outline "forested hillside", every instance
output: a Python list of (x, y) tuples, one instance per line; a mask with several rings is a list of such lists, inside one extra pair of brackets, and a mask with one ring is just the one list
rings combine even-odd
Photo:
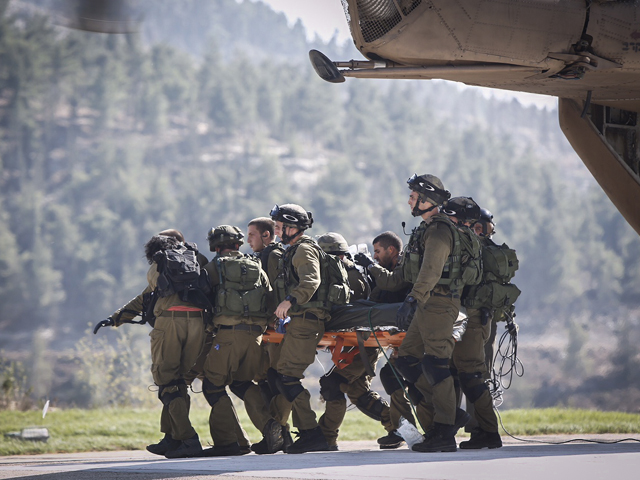
[[(384, 229), (402, 233), (401, 222), (414, 225), (407, 203), (406, 179), (414, 173), (436, 173), (454, 195), (469, 195), (495, 214), (499, 240), (517, 249), (521, 267), (514, 280), (523, 292), (517, 306), (522, 335), (544, 340), (547, 331), (563, 337), (560, 346), (541, 346), (564, 358), (569, 354), (565, 331), (602, 332), (609, 343), (602, 361), (610, 363), (614, 339), (629, 341), (624, 359), (631, 372), (637, 363), (636, 340), (640, 326), (640, 240), (575, 158), (558, 128), (556, 112), (487, 99), (476, 92), (441, 82), (373, 82), (353, 79), (340, 86), (321, 82), (307, 63), (292, 63), (277, 55), (305, 36), (273, 13), (274, 25), (264, 20), (267, 35), (246, 25), (258, 41), (273, 41), (274, 58), (251, 58), (245, 53), (230, 55), (229, 37), (211, 35), (200, 51), (185, 52), (183, 43), (156, 35), (172, 30), (173, 3), (185, 6), (176, 22), (197, 21), (194, 2), (158, 2), (158, 29), (143, 35), (112, 36), (66, 31), (52, 26), (45, 17), (17, 12), (0, 19), (0, 245), (0, 349), (23, 349), (38, 329), (49, 331), (49, 348), (69, 348), (84, 334), (88, 325), (104, 318), (144, 288), (146, 268), (142, 247), (150, 236), (165, 228), (177, 228), (206, 250), (205, 232), (212, 226), (230, 223), (244, 228), (250, 218), (266, 215), (274, 203), (298, 202), (313, 212), (316, 222), (310, 234), (341, 231), (350, 243), (367, 242)], [(207, 3), (212, 18), (221, 25), (234, 25), (215, 8)], [(572, 346), (576, 363), (586, 354), (587, 340)], [(218, 1), (212, 4), (246, 10), (248, 2)], [(620, 382), (640, 386), (636, 374)], [(597, 372), (586, 369), (573, 378), (585, 378)], [(148, 29), (156, 28), (150, 14)]]

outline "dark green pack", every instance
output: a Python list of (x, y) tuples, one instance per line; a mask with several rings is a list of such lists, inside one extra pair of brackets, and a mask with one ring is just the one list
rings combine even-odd
[[(302, 306), (296, 304), (292, 308), (293, 313), (308, 308), (320, 308), (328, 311), (335, 305), (344, 305), (350, 302), (351, 292), (348, 279), (348, 273), (342, 260), (337, 256), (324, 252), (313, 239), (303, 237), (301, 243), (306, 243), (314, 247), (319, 254), (320, 259), (321, 283), (311, 299)], [(300, 281), (292, 266), (291, 261), (299, 244), (286, 249), (280, 261), (279, 275), (275, 282), (279, 300), (282, 301)]]
[(502, 283), (507, 283), (511, 281), (519, 267), (519, 262), (516, 255), (516, 251), (510, 248), (506, 244), (498, 245), (492, 242), (483, 247), (484, 281), (492, 281)]
[(160, 299), (177, 293), (182, 301), (190, 303), (203, 310), (205, 319), (209, 320), (212, 309), (210, 298), (211, 291), (207, 271), (201, 268), (197, 258), (198, 252), (195, 244), (185, 243), (171, 249), (158, 251), (153, 255), (153, 260), (157, 265), (159, 275), (155, 294)]
[(492, 309), (509, 308), (515, 303), (521, 292), (516, 285), (509, 283), (518, 269), (519, 265), (515, 250), (509, 248), (506, 244), (498, 245), (486, 237), (483, 240), (483, 278), (481, 284), (465, 289), (462, 301), (463, 306), (470, 308), (488, 308)]
[(267, 317), (267, 288), (264, 275), (260, 275), (262, 271), (259, 260), (247, 255), (239, 256), (217, 256), (215, 260), (219, 276), (219, 284), (216, 288), (215, 299), (216, 297), (215, 316), (226, 315), (238, 315), (250, 317)]

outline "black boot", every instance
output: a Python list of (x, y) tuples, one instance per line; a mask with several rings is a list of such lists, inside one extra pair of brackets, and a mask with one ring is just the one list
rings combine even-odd
[(263, 430), (263, 439), (259, 442), (251, 446), (251, 450), (258, 454), (268, 454), (275, 453), (282, 450), (284, 442), (282, 431), (283, 429), (281, 425), (273, 419), (269, 419)]
[(459, 447), (462, 449), (479, 449), (486, 448), (493, 449), (502, 447), (502, 443), (501, 438), (498, 432), (488, 432), (478, 428), (472, 431), (471, 434), (470, 440), (461, 442)]
[(432, 429), (425, 434), (425, 440), (412, 446), (412, 451), (427, 452), (455, 452), (457, 449), (455, 438), (455, 426), (437, 423), (434, 423)]
[(377, 441), (381, 449), (395, 449), (400, 447), (404, 442), (403, 438), (394, 431), (387, 433), (387, 435), (380, 438)]
[(287, 453), (288, 450), (293, 444), (294, 443), (289, 430), (287, 426), (282, 426), (283, 446), (283, 452)]
[(237, 442), (226, 445), (216, 445), (210, 448), (203, 450), (199, 456), (209, 457), (228, 456), (235, 456), (244, 455), (243, 451)]
[(175, 449), (179, 447), (181, 442), (178, 440), (173, 439), (171, 435), (165, 434), (164, 438), (158, 443), (149, 445), (146, 447), (147, 451), (154, 454), (163, 456), (170, 450)]
[(296, 441), (287, 449), (286, 453), (292, 454), (296, 454), (317, 451), (329, 451), (329, 446), (319, 426), (315, 428), (307, 430), (300, 430), (299, 435), (300, 438)]
[(456, 410), (455, 420), (454, 422), (455, 432), (457, 433), (458, 430), (466, 425), (472, 418), (470, 414), (461, 408), (457, 407)]
[(200, 456), (203, 450), (198, 436), (197, 434), (192, 437), (188, 439), (181, 442), (177, 448), (169, 450), (165, 453), (165, 458), (183, 458)]

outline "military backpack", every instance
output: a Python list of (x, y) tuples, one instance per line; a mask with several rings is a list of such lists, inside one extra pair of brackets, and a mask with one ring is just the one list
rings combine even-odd
[(219, 284), (216, 288), (215, 296), (216, 300), (215, 311), (215, 316), (226, 315), (237, 315), (251, 317), (267, 317), (267, 293), (268, 289), (265, 283), (265, 275), (261, 268), (259, 260), (251, 256), (243, 255), (241, 256), (217, 256), (215, 260), (219, 277)]
[(510, 282), (519, 266), (519, 262), (516, 255), (516, 251), (510, 248), (506, 244), (498, 245), (485, 236), (483, 248), (483, 264), (484, 268), (482, 282), (478, 285), (465, 289), (461, 304), (468, 308), (488, 308), (492, 309), (509, 308), (515, 303), (521, 292), (518, 287)]
[(212, 307), (209, 297), (211, 291), (207, 271), (200, 268), (197, 258), (198, 254), (197, 248), (194, 244), (187, 243), (179, 245), (173, 249), (161, 250), (154, 254), (153, 260), (157, 265), (159, 275), (156, 290), (154, 294), (155, 298), (163, 298), (177, 293), (182, 301), (190, 303), (203, 310), (207, 314), (211, 313)]
[[(320, 308), (324, 310), (330, 310), (335, 305), (344, 305), (350, 302), (351, 290), (348, 279), (348, 274), (343, 261), (337, 256), (324, 252), (314, 240), (303, 237), (301, 243), (309, 244), (318, 252), (320, 260), (320, 269), (321, 281), (320, 285), (310, 300), (302, 306), (296, 304), (292, 308), (293, 312), (308, 308)], [(282, 301), (299, 282), (299, 278), (295, 272), (291, 263), (294, 254), (300, 244), (287, 248), (280, 261), (279, 275), (275, 282), (279, 300)]]

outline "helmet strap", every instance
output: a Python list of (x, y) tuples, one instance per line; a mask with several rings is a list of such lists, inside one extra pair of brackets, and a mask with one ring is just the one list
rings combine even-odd
[(413, 206), (412, 212), (411, 212), (414, 217), (418, 217), (424, 215), (424, 214), (429, 212), (438, 207), (438, 205), (433, 205), (430, 207), (426, 209), (420, 209), (418, 206), (421, 201), (419, 198), (418, 201), (414, 207)]
[(288, 228), (294, 228), (296, 227), (291, 227), (285, 226), (283, 224), (283, 229), (281, 237), (282, 242), (285, 244), (289, 244), (293, 238), (294, 238), (300, 233), (304, 231), (298, 228), (296, 228), (296, 232), (296, 233), (292, 235), (288, 235), (284, 233), (284, 230)]

